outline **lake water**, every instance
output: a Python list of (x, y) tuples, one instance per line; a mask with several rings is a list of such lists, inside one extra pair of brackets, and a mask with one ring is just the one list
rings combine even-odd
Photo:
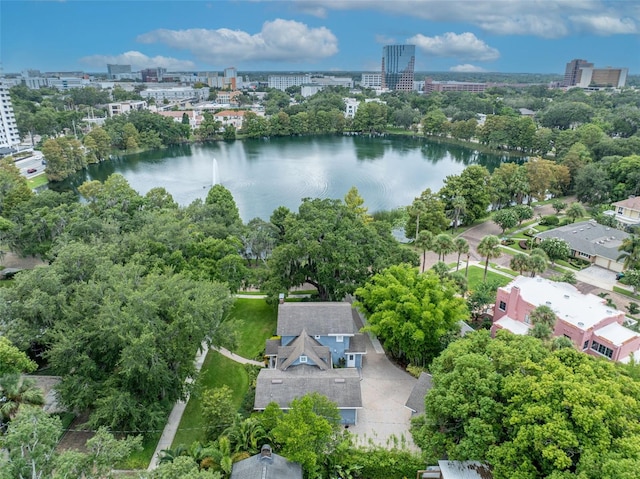
[(104, 181), (112, 173), (121, 173), (136, 191), (143, 195), (154, 187), (161, 186), (167, 189), (179, 204), (185, 206), (198, 198), (204, 199), (213, 182), (221, 183), (233, 194), (244, 223), (257, 216), (267, 220), (275, 208), (283, 205), (296, 212), (303, 197), (342, 199), (352, 186), (356, 186), (370, 212), (392, 209), (410, 204), (426, 187), (437, 193), (447, 175), (460, 174), (466, 165), (481, 164), (492, 170), (506, 158), (500, 156), (480, 153), (472, 149), (415, 138), (395, 137), (373, 138), (358, 136), (322, 136), (313, 137), (274, 138), (267, 140), (248, 140), (179, 146), (120, 157), (95, 165), (54, 186), (55, 190), (74, 189), (88, 179)]

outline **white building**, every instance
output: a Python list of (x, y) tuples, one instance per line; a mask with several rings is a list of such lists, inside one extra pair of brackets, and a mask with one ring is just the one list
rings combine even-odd
[(363, 87), (369, 88), (378, 89), (382, 87), (382, 77), (381, 73), (363, 73), (362, 78), (360, 84)]
[(303, 75), (268, 75), (268, 87), (278, 89), (284, 91), (288, 88), (294, 86), (300, 86), (304, 84), (312, 83), (311, 77), (308, 73)]
[(309, 84), (307, 85), (302, 85), (301, 88), (301, 96), (305, 98), (309, 97), (314, 95), (325, 88), (325, 86), (323, 85), (313, 84)]
[(242, 129), (244, 117), (247, 112), (242, 110), (225, 110), (217, 113), (213, 115), (215, 120), (220, 121), (223, 126), (232, 125), (238, 130)]
[(112, 117), (121, 114), (127, 113), (131, 111), (139, 111), (148, 109), (148, 104), (146, 101), (138, 100), (129, 100), (131, 101), (116, 102), (108, 104), (108, 112), (110, 117)]
[(202, 101), (209, 97), (209, 88), (203, 88), (195, 89), (191, 87), (175, 87), (173, 88), (150, 88), (141, 92), (140, 95), (144, 98), (153, 98), (157, 103), (161, 103), (165, 100), (170, 101), (179, 101), (192, 99), (196, 101)]
[(189, 111), (168, 111), (156, 112), (160, 115), (166, 117), (171, 118), (177, 123), (182, 123), (184, 114), (186, 114), (189, 120), (190, 129), (194, 130), (200, 126), (204, 118), (201, 114), (197, 113), (194, 109)]
[(20, 137), (17, 126), (13, 109), (9, 92), (9, 87), (4, 80), (0, 79), (0, 148), (12, 148), (20, 143)]
[(58, 78), (54, 77), (47, 78), (48, 87), (56, 88), (61, 91), (66, 91), (70, 89), (77, 88), (83, 88), (89, 86), (91, 82), (87, 79), (76, 77), (62, 77)]
[(345, 104), (345, 118), (354, 118), (358, 108), (360, 102), (358, 101), (354, 98), (343, 98), (343, 100)]

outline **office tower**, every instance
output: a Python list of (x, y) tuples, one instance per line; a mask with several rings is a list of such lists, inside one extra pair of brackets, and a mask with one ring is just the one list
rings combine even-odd
[(605, 68), (581, 67), (579, 76), (576, 85), (582, 88), (597, 87), (595, 88), (609, 87), (620, 88), (625, 86), (628, 73), (628, 68), (613, 68), (609, 67)]
[(0, 79), (0, 148), (11, 148), (20, 143), (20, 137), (17, 126), (9, 92), (9, 86)]
[(563, 86), (574, 86), (580, 82), (580, 69), (584, 67), (587, 68), (592, 68), (593, 64), (585, 60), (581, 59), (574, 59), (566, 64)]
[(130, 74), (131, 72), (131, 65), (109, 64), (107, 64), (108, 76), (110, 78), (115, 78), (116, 73), (117, 74)]
[(382, 87), (390, 90), (413, 91), (415, 57), (415, 45), (388, 45), (383, 47), (382, 68)]

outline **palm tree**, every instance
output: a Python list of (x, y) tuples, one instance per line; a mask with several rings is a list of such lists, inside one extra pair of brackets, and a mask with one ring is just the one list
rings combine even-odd
[(489, 261), (491, 259), (497, 258), (501, 256), (500, 242), (500, 238), (494, 235), (488, 235), (483, 238), (480, 242), (477, 248), (478, 253), (486, 258), (484, 272), (483, 281), (486, 281), (487, 274)]
[(223, 432), (223, 435), (228, 437), (231, 443), (233, 452), (246, 452), (250, 454), (255, 454), (259, 452), (260, 446), (263, 442), (268, 442), (267, 435), (264, 428), (259, 420), (255, 417), (244, 418), (238, 414), (232, 425)]
[(3, 376), (0, 380), (0, 419), (4, 424), (14, 418), (22, 404), (29, 405), (44, 405), (44, 399), (42, 390), (36, 386), (33, 380), (22, 376), (18, 374), (10, 374)]
[(531, 277), (535, 277), (536, 274), (540, 274), (544, 272), (547, 268), (547, 261), (546, 256), (539, 254), (532, 253), (528, 258), (527, 263), (526, 271), (531, 271)]
[(415, 214), (416, 218), (416, 229), (414, 239), (417, 239), (419, 234), (419, 230), (420, 216), (423, 211), (425, 206), (423, 200), (416, 198), (410, 208), (410, 214)]
[(528, 270), (529, 255), (522, 253), (518, 253), (514, 255), (510, 261), (510, 268), (513, 270), (519, 271), (520, 275), (523, 275), (524, 271)]
[(624, 252), (616, 259), (623, 260), (625, 269), (640, 269), (640, 236), (633, 234), (623, 240), (618, 249), (619, 251)]
[(422, 263), (421, 272), (424, 272), (426, 259), (426, 252), (431, 246), (433, 239), (433, 235), (430, 231), (424, 230), (419, 232), (415, 245), (422, 250)]
[(445, 255), (455, 251), (455, 246), (454, 242), (452, 238), (449, 234), (445, 233), (441, 233), (434, 237), (432, 243), (431, 247), (434, 252), (438, 253), (438, 260), (444, 261)]
[(457, 237), (454, 241), (454, 245), (455, 249), (454, 251), (458, 253), (456, 268), (457, 272), (459, 269), (461, 255), (469, 252), (469, 245), (466, 239), (461, 237)]
[(573, 202), (566, 208), (565, 213), (566, 217), (570, 219), (572, 223), (577, 219), (586, 216), (586, 210), (581, 204), (577, 202)]

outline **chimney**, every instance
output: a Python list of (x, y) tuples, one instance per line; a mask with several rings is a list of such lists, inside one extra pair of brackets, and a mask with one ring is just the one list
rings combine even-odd
[(271, 463), (273, 462), (272, 451), (270, 445), (266, 444), (262, 446), (260, 453), (260, 462), (264, 462)]

